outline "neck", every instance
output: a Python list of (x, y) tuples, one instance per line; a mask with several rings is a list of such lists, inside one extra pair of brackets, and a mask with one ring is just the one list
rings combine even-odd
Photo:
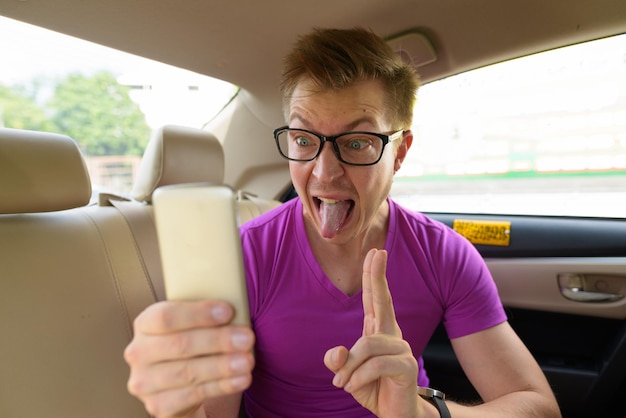
[(385, 199), (381, 204), (376, 212), (367, 223), (352, 235), (346, 235), (341, 233), (333, 239), (329, 239), (322, 237), (316, 227), (310, 220), (306, 214), (304, 216), (305, 227), (309, 243), (315, 253), (320, 252), (324, 254), (339, 254), (343, 256), (356, 257), (360, 256), (364, 257), (371, 248), (383, 248), (387, 234), (389, 218), (389, 202)]
[(361, 288), (363, 262), (368, 251), (373, 248), (384, 248), (388, 228), (389, 212), (389, 203), (385, 200), (367, 227), (355, 236), (340, 240), (332, 240), (324, 239), (305, 217), (305, 224), (309, 243), (316, 259), (327, 277), (341, 290), (346, 294), (350, 296), (358, 292)]

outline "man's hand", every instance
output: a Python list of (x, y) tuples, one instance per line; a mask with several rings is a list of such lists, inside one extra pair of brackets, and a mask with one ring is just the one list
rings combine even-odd
[(152, 415), (160, 417), (176, 417), (197, 412), (204, 399), (241, 392), (250, 385), (254, 361), (251, 351), (254, 344), (254, 333), (246, 327), (228, 325), (235, 313), (229, 304), (219, 301), (181, 302), (168, 301), (151, 305), (137, 317), (134, 324), (134, 338), (124, 352), (124, 357), (131, 370), (128, 386), (129, 392), (141, 400)]
[(335, 373), (333, 384), (352, 394), (359, 403), (380, 417), (398, 418), (403, 417), (415, 417), (417, 413), (417, 363), (407, 342), (402, 339), (402, 334), (396, 320), (392, 301), (385, 275), (387, 258), (387, 251), (371, 249), (364, 260), (362, 286), (364, 317), (362, 337), (349, 350), (341, 345), (327, 351), (324, 360), (326, 366)]

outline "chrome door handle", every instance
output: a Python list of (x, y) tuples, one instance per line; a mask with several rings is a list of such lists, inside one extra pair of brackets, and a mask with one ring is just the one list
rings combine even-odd
[[(605, 303), (618, 301), (624, 298), (624, 294), (617, 291), (613, 292), (611, 288), (616, 288), (626, 279), (618, 276), (595, 275), (583, 274), (563, 273), (558, 275), (558, 282), (561, 294), (566, 298), (573, 301), (588, 303)], [(617, 285), (613, 282), (618, 281)]]
[(604, 302), (611, 302), (619, 300), (623, 298), (622, 294), (607, 293), (599, 292), (594, 292), (586, 291), (575, 288), (570, 289), (566, 288), (561, 288), (561, 292), (564, 297), (570, 300), (581, 302), (595, 303)]

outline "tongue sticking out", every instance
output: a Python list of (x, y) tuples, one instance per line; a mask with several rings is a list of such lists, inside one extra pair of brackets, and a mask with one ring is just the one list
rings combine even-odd
[(350, 200), (337, 201), (329, 199), (321, 199), (319, 212), (322, 225), (322, 235), (326, 238), (333, 238), (345, 220), (351, 205)]

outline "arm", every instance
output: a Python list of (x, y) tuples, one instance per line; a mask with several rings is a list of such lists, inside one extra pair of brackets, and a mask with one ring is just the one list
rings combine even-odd
[[(364, 316), (363, 335), (349, 350), (345, 347), (335, 347), (327, 351), (324, 360), (326, 366), (336, 374), (332, 384), (350, 393), (362, 405), (380, 417), (409, 417), (413, 418), (440, 417), (432, 405), (417, 395), (417, 363), (408, 344), (403, 340), (395, 315), (385, 276), (386, 256), (385, 251), (371, 251), (365, 259), (363, 271), (363, 294)], [(476, 406), (466, 406), (447, 402), (452, 418), (525, 417), (560, 417), (558, 406), (544, 375), (532, 356), (506, 322), (486, 330), (452, 340), (453, 347), (465, 372), (485, 402)]]
[(560, 417), (558, 405), (545, 376), (528, 350), (507, 322), (488, 329), (450, 341), (465, 373), (484, 401), (484, 404), (469, 407), (449, 402), (450, 413), (454, 417), (527, 417), (531, 416)]
[[(227, 396), (229, 401), (220, 405), (220, 417), (225, 417), (234, 410), (233, 418), (237, 416), (237, 409), (234, 405), (251, 382), (251, 372), (255, 362), (251, 352), (254, 342), (254, 336), (250, 328), (228, 325), (235, 314), (231, 305), (217, 301), (177, 302), (168, 301), (151, 305), (138, 316), (134, 324), (134, 338), (124, 352), (125, 359), (130, 366), (129, 391), (143, 402), (148, 412), (157, 417), (181, 417), (186, 416), (196, 418), (207, 416), (202, 405), (207, 399)], [(216, 403), (208, 402), (205, 406), (212, 407)], [(216, 416), (213, 411), (208, 416)]]
[(435, 416), (434, 408), (418, 396), (416, 383), (418, 370), (417, 363), (407, 342), (402, 339), (402, 334), (396, 320), (393, 305), (385, 276), (387, 253), (383, 250), (371, 250), (364, 259), (362, 287), (364, 317), (362, 336), (349, 350), (341, 345), (328, 350), (324, 358), (325, 365), (335, 373), (333, 384), (351, 394), (360, 404), (380, 417), (391, 418), (407, 418)]

